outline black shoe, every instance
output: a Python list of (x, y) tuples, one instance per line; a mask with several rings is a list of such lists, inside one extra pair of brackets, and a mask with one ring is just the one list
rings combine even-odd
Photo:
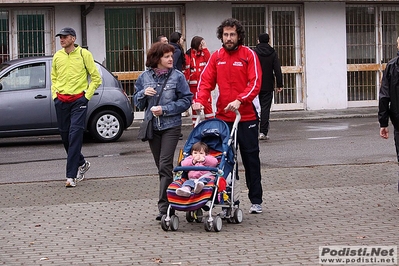
[(183, 134), (180, 134), (179, 139), (180, 140), (184, 139), (183, 138)]
[(161, 220), (164, 214), (165, 215), (167, 214), (165, 213), (160, 212), (156, 217), (157, 222), (158, 221), (162, 221)]

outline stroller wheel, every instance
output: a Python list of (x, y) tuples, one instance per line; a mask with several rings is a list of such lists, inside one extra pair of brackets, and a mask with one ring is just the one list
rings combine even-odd
[(165, 221), (165, 220), (167, 216), (165, 215), (163, 215), (161, 219), (161, 227), (164, 231), (168, 231), (169, 227), (169, 223), (170, 223), (169, 221)]
[(171, 218), (170, 223), (170, 227), (172, 231), (177, 231), (179, 226), (179, 220), (178, 216), (174, 215), (172, 215)]
[(234, 221), (237, 223), (241, 223), (243, 220), (243, 213), (241, 209), (237, 208), (234, 212)]
[(222, 220), (220, 216), (216, 216), (214, 220), (213, 221), (213, 227), (215, 231), (216, 232), (220, 232), (222, 228)]
[(208, 219), (205, 219), (204, 222), (204, 227), (207, 232), (210, 232), (212, 228), (212, 222), (208, 222)]
[(193, 211), (187, 211), (186, 214), (186, 218), (187, 222), (191, 223), (192, 221), (193, 223), (194, 219)]
[(202, 209), (197, 209), (199, 210), (194, 211), (194, 218), (197, 223), (201, 223), (203, 219), (203, 213)]

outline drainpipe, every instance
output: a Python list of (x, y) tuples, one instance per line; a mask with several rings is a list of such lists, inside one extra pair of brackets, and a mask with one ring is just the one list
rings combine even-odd
[(87, 29), (86, 16), (94, 9), (94, 5), (96, 5), (92, 2), (93, 3), (90, 3), (89, 7), (85, 8), (87, 7), (85, 5), (81, 5), (81, 22), (82, 38), (82, 42), (81, 47), (88, 49), (87, 40)]

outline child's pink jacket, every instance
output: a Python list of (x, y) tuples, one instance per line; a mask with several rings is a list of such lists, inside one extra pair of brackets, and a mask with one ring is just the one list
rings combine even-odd
[[(210, 155), (206, 155), (205, 157), (205, 161), (203, 162), (198, 162), (194, 165), (197, 166), (201, 166), (216, 167), (218, 163), (218, 160), (214, 157)], [(197, 179), (206, 174), (210, 172), (208, 171), (189, 171), (188, 174), (189, 179)], [(181, 162), (181, 166), (193, 166), (193, 159), (192, 155), (191, 155), (182, 160)], [(207, 177), (212, 177), (210, 176), (209, 176)]]

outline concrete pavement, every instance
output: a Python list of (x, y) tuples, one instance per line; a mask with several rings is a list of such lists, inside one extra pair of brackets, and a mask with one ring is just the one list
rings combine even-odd
[[(155, 221), (157, 194), (157, 179), (145, 176), (105, 179), (90, 179), (90, 171), (87, 178), (74, 189), (66, 189), (61, 181), (7, 184), (0, 185), (1, 204), (0, 211), (0, 265), (185, 265), (189, 266), (208, 265), (318, 265), (318, 247), (329, 245), (398, 245), (397, 224), (398, 218), (397, 165), (391, 162), (365, 164), (329, 165), (262, 169), (264, 192), (263, 214), (248, 214), (249, 204), (245, 185), (241, 183), (241, 205), (244, 215), (242, 224), (231, 224), (224, 222), (221, 232), (206, 232), (202, 223), (187, 223), (184, 212), (176, 212), (180, 219), (179, 228), (176, 232), (162, 230), (159, 222)], [(304, 111), (294, 112), (298, 119), (312, 119), (329, 118), (349, 115), (356, 116), (376, 116), (376, 108), (361, 108), (351, 112), (332, 111), (308, 113)], [(271, 119), (294, 119), (292, 114), (274, 112)]]

